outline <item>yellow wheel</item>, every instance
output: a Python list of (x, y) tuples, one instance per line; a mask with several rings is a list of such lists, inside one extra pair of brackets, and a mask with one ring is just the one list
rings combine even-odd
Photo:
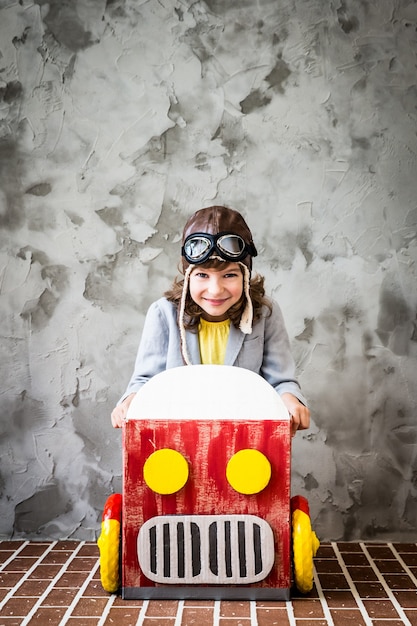
[(320, 544), (316, 535), (311, 526), (308, 503), (306, 499), (301, 496), (296, 496), (291, 500), (292, 518), (293, 552), (294, 578), (297, 589), (304, 594), (310, 592), (313, 587), (313, 559), (316, 554)]
[(102, 516), (101, 533), (97, 542), (100, 553), (100, 568), (101, 582), (104, 590), (110, 593), (116, 593), (120, 585), (120, 577), (119, 575), (121, 521), (122, 498), (121, 494), (113, 494), (107, 499)]

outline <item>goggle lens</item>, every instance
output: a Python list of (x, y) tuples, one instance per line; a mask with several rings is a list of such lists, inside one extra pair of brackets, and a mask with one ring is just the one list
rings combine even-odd
[(209, 239), (200, 236), (189, 239), (184, 246), (184, 252), (186, 257), (195, 261), (197, 261), (204, 257), (211, 249), (212, 245)]
[(245, 249), (245, 243), (243, 239), (239, 236), (235, 235), (222, 235), (217, 241), (217, 247), (223, 252), (232, 256), (240, 256)]

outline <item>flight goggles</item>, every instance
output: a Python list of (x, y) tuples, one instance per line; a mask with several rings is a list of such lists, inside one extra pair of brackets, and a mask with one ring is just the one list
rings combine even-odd
[(247, 244), (241, 236), (231, 233), (220, 233), (216, 235), (212, 235), (207, 233), (193, 233), (186, 238), (182, 248), (181, 253), (190, 264), (199, 264), (204, 262), (212, 256), (215, 251), (222, 259), (231, 262), (237, 262), (243, 260), (247, 255), (256, 256), (257, 253), (253, 243)]

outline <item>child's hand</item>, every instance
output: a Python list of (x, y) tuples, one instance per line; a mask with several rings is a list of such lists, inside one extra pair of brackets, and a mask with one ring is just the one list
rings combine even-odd
[(111, 414), (111, 421), (114, 428), (121, 428), (124, 421), (125, 421), (128, 409), (133, 399), (136, 394), (134, 393), (126, 397), (124, 401), (119, 405), (115, 407)]
[(308, 429), (310, 425), (310, 412), (308, 408), (298, 400), (295, 396), (290, 393), (283, 393), (281, 397), (291, 417), (291, 428), (292, 436), (295, 435), (297, 430)]

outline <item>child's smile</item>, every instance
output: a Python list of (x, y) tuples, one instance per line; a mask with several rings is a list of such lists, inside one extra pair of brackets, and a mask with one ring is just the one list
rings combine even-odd
[(197, 267), (191, 272), (189, 286), (191, 297), (195, 303), (199, 305), (204, 312), (203, 315), (204, 319), (215, 322), (224, 320), (228, 318), (228, 310), (241, 299), (243, 291), (243, 276), (242, 271), (238, 263), (225, 263), (225, 267), (220, 269)]

